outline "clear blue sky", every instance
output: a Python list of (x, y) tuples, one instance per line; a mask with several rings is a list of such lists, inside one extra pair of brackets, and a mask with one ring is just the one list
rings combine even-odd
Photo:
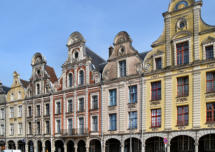
[[(86, 45), (106, 60), (108, 56), (108, 48), (113, 42), (115, 35), (119, 32), (123, 30), (127, 31), (133, 40), (133, 46), (140, 52), (146, 51), (151, 49), (150, 44), (157, 39), (162, 32), (163, 28), (163, 20), (162, 13), (167, 11), (170, 0), (1, 0), (0, 3), (0, 79), (4, 85), (11, 86), (12, 82), (12, 75), (13, 71), (17, 71), (21, 76), (22, 79), (29, 80), (31, 73), (31, 61), (32, 57), (35, 52), (40, 52), (46, 57), (48, 64), (54, 68), (58, 77), (61, 75), (61, 66), (67, 58), (67, 51), (66, 44), (68, 37), (72, 32), (77, 31), (81, 32), (87, 41)], [(204, 4), (202, 8), (202, 18), (209, 24), (215, 25), (215, 8), (215, 0), (203, 0)]]

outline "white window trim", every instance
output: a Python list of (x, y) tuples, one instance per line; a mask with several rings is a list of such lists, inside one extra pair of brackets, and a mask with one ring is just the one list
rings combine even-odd
[(83, 98), (84, 100), (84, 110), (87, 110), (85, 109), (85, 105), (86, 99), (85, 101), (85, 96), (82, 96), (78, 97), (78, 107), (77, 105), (78, 109), (77, 111), (79, 111), (79, 107), (80, 99)]
[(38, 116), (38, 115), (37, 111), (38, 113), (37, 109), (38, 111), (37, 106), (39, 106), (40, 108), (40, 112), (39, 116), (41, 116), (41, 106), (40, 104), (36, 104), (36, 116)]
[[(74, 74), (71, 72), (70, 71), (67, 75), (67, 86), (68, 88), (72, 88), (74, 85), (74, 81), (73, 77), (74, 79)], [(72, 86), (70, 87), (69, 83), (70, 85), (69, 78), (69, 74), (72, 74), (72, 79), (73, 83), (72, 81)]]
[(61, 104), (61, 100), (57, 100), (55, 103), (55, 114), (59, 114), (57, 112), (57, 103), (60, 103), (60, 114), (62, 111), (61, 112), (62, 105)]
[(67, 120), (67, 129), (69, 132), (69, 120), (71, 119), (72, 121), (72, 130), (73, 128), (73, 118), (69, 118)]
[(213, 49), (214, 57), (215, 59), (215, 42), (209, 42), (211, 43), (207, 43), (203, 44), (203, 60), (206, 60), (206, 47), (209, 46), (213, 45)]
[[(14, 118), (14, 107), (9, 107), (10, 111), (10, 117), (8, 118)], [(11, 115), (12, 113), (11, 114), (11, 109), (13, 109), (13, 116)]]
[[(99, 116), (97, 115), (92, 115), (91, 118), (91, 131), (94, 132), (98, 132), (99, 130)], [(96, 116), (97, 118), (97, 131), (94, 131), (93, 128), (93, 117)]]
[(58, 128), (57, 124), (57, 121), (60, 121), (60, 132), (61, 130), (61, 119), (56, 119), (55, 122), (55, 133), (59, 134), (58, 133), (57, 130), (58, 130), (57, 126)]
[(127, 62), (126, 58), (122, 58), (124, 59), (119, 60), (117, 64), (117, 70), (118, 68), (117, 72), (118, 70), (117, 74), (119, 79), (121, 77), (120, 74), (120, 67), (119, 63), (122, 61), (125, 61), (126, 63), (126, 77), (128, 75), (128, 71), (129, 71), (127, 64)]
[(153, 58), (153, 70), (157, 70), (156, 67), (156, 60), (157, 58), (161, 58), (161, 65), (162, 67), (160, 68), (163, 68), (163, 55), (155, 55)]
[[(22, 123), (18, 123), (18, 134), (21, 135), (23, 131), (23, 127)], [(20, 127), (21, 125), (21, 129), (20, 131)]]
[(99, 93), (92, 93), (90, 98), (91, 100), (90, 104), (91, 102), (90, 109), (94, 108), (93, 107), (93, 96), (97, 96), (98, 104), (97, 102), (98, 106), (98, 110), (99, 108)]
[(187, 38), (173, 40), (174, 48), (174, 65), (177, 65), (177, 49), (176, 45), (179, 43), (180, 43), (188, 41), (189, 45), (189, 63), (192, 63), (193, 62), (192, 55), (193, 50), (192, 49), (191, 41), (191, 37)]
[(78, 133), (80, 130), (80, 118), (83, 118), (84, 124), (84, 129), (85, 127), (85, 118), (83, 116), (79, 116), (81, 117), (78, 117)]
[[(42, 92), (41, 91), (42, 91), (41, 87), (41, 83), (39, 82), (38, 81), (35, 85), (36, 96), (37, 95), (40, 95)], [(40, 93), (38, 94), (37, 86), (39, 83), (40, 91)]]
[(84, 77), (83, 79), (84, 79), (83, 85), (86, 84), (85, 79), (86, 78), (85, 71), (83, 68), (80, 68), (78, 71), (78, 85), (82, 85), (80, 83), (80, 71), (83, 71), (84, 76), (83, 74)]
[[(22, 117), (22, 113), (23, 109), (22, 105), (19, 105), (18, 108), (18, 117)], [(20, 111), (20, 106), (21, 108), (21, 114)]]
[(72, 100), (72, 109), (74, 112), (74, 98), (72, 97), (73, 98), (69, 98), (65, 101), (67, 101), (66, 106), (66, 112), (69, 112), (69, 103), (68, 105), (69, 100)]

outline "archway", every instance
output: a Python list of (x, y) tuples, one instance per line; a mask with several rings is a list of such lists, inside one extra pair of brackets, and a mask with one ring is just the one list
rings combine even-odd
[(202, 136), (199, 140), (199, 152), (212, 152), (212, 151), (214, 152), (215, 150), (215, 134), (208, 134), (204, 136)]
[(19, 140), (18, 143), (18, 149), (22, 151), (23, 152), (25, 152), (25, 142), (21, 140)]
[(74, 146), (74, 142), (70, 140), (69, 142), (68, 140), (67, 147), (67, 152), (75, 152)]
[(149, 152), (164, 152), (165, 150), (163, 139), (164, 138), (158, 137), (152, 137), (148, 139), (147, 139), (145, 144), (146, 146), (146, 150), (144, 151)]
[(101, 152), (101, 144), (99, 140), (98, 139), (94, 139), (90, 141), (90, 152)]
[(8, 142), (8, 149), (16, 149), (15, 142), (11, 140), (9, 141)]
[(141, 141), (139, 139), (135, 138), (130, 138), (132, 139), (129, 138), (125, 140), (124, 147), (125, 145), (124, 151), (126, 152), (130, 152), (130, 142), (131, 140), (132, 148), (132, 152), (141, 152)]
[(195, 142), (193, 138), (189, 136), (181, 135), (180, 136), (174, 137), (171, 141), (171, 145), (170, 147), (171, 151), (178, 152), (195, 152)]
[(57, 140), (56, 142), (55, 140), (55, 152), (64, 152), (64, 144), (61, 140)]
[(86, 145), (84, 141), (82, 140), (81, 139), (78, 143), (78, 150), (76, 151), (81, 152), (86, 152)]
[(28, 152), (34, 152), (34, 145), (32, 141), (30, 140), (28, 143)]
[(120, 152), (121, 148), (121, 146), (120, 148), (121, 144), (119, 140), (111, 138), (112, 139), (107, 140), (106, 143), (106, 149), (105, 147), (106, 151), (107, 152)]
[(0, 151), (5, 150), (5, 141), (2, 141), (1, 139), (0, 144)]
[(42, 152), (42, 143), (39, 139), (37, 142), (37, 152)]
[(51, 152), (51, 143), (48, 139), (45, 143), (45, 152)]

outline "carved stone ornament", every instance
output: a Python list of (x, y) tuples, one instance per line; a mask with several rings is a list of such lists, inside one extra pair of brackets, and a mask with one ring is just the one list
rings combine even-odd
[(206, 93), (206, 98), (210, 98), (215, 97), (215, 92), (211, 93)]
[(182, 103), (186, 101), (187, 101), (187, 97), (177, 97), (176, 102)]
[(146, 65), (145, 63), (143, 67), (144, 71), (146, 71), (147, 72), (151, 70), (152, 65), (150, 63), (146, 63)]

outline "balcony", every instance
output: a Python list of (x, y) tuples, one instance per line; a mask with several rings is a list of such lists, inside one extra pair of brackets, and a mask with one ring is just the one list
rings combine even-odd
[(67, 136), (87, 136), (88, 134), (88, 128), (77, 128), (79, 129), (75, 128), (77, 129), (65, 129), (63, 130), (63, 134)]

